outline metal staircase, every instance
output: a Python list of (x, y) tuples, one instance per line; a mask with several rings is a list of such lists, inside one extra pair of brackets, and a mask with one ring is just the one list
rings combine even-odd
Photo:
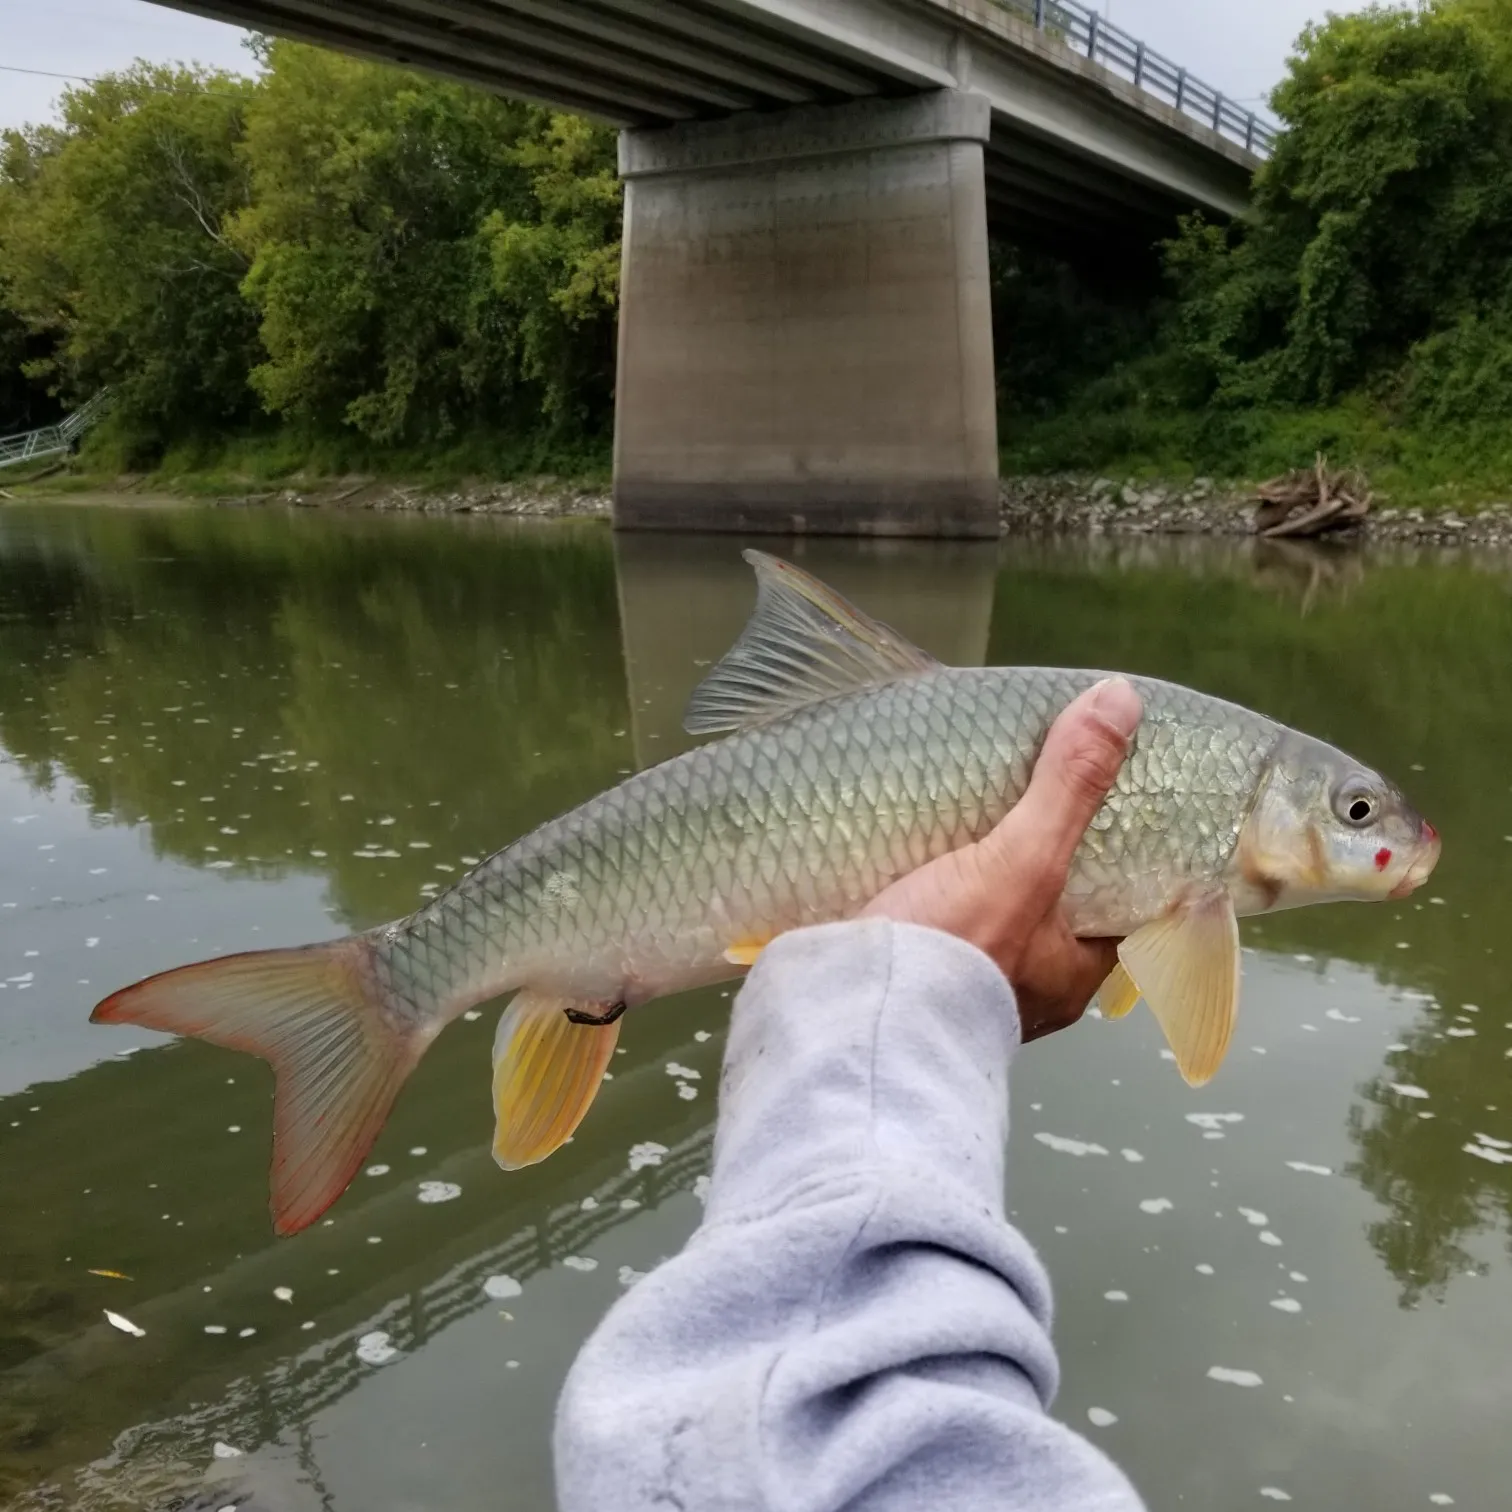
[(83, 406), (69, 415), (59, 424), (0, 438), (0, 468), (57, 455), (67, 455), (74, 450), (80, 438), (100, 420), (109, 407), (110, 391), (106, 388), (98, 393)]

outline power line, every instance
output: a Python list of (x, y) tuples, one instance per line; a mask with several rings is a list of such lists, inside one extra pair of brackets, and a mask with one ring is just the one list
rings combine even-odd
[[(100, 85), (107, 78), (119, 78), (120, 74), (101, 76), (88, 76), (0, 64), (0, 71), (31, 76)], [(147, 87), (165, 92), (177, 92), (181, 89), (187, 89), (222, 98), (239, 99), (237, 95), (196, 85), (180, 86), (163, 86), (154, 84)]]

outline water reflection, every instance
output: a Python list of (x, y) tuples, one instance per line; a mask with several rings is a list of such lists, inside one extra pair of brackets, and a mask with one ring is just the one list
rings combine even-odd
[[(678, 746), (684, 696), (743, 623), (753, 588), (733, 542), (611, 537), (600, 529), (228, 512), (0, 509), (0, 984), (0, 1427), (0, 1497), (46, 1481), (65, 1505), (146, 1507), (199, 1486), (217, 1440), (245, 1449), (272, 1485), (286, 1472), (337, 1507), (490, 1504), (504, 1462), (521, 1505), (549, 1505), (549, 1406), (570, 1353), (629, 1272), (674, 1249), (696, 1221), (724, 1012), (719, 993), (694, 994), (636, 1018), (601, 1104), (574, 1144), (546, 1166), (504, 1179), (486, 1158), (489, 1015), (455, 1027), (428, 1056), (355, 1190), (311, 1233), (274, 1245), (264, 1210), (269, 1081), (255, 1062), (145, 1034), (80, 1028), (99, 991), (199, 954), (343, 932), (402, 914), (485, 851)], [(1504, 562), (1418, 553), (1367, 557), (1279, 543), (1109, 540), (980, 547), (803, 542), (803, 562), (945, 660), (1105, 665), (1169, 676), (1252, 705), (1345, 746), (1399, 778), (1447, 837), (1432, 896), (1397, 906), (1305, 911), (1252, 925), (1247, 1059), (1213, 1089), (1246, 1117), (1248, 1204), (1290, 1210), (1287, 1240), (1374, 1270), (1400, 1304), (1452, 1299), (1459, 1277), (1505, 1319), (1508, 1267), (1484, 1242), (1508, 1228), (1512, 1121), (1500, 1098), (1512, 1036), (1501, 978), (1503, 876), (1512, 827), (1499, 674), (1512, 617)], [(1239, 1144), (1192, 1146), (1185, 1098), (1149, 1028), (1068, 1035), (1020, 1068), (1018, 1128), (1039, 1105), (1091, 1123), (1106, 1145), (1141, 1144), (1152, 1180), (1232, 1183), (1235, 1169), (1183, 1167), (1191, 1148), (1238, 1157)], [(1114, 1184), (1091, 1251), (1056, 1259), (1068, 1369), (1116, 1379), (1094, 1311), (1114, 1269), (1145, 1263)], [(1167, 1453), (1153, 1426), (1117, 1448), (1153, 1500), (1233, 1501), (1228, 1457)], [(1025, 1222), (1048, 1245), (1073, 1190), (1060, 1157), (1015, 1143)], [(1336, 1307), (1334, 1354), (1396, 1336), (1371, 1302)], [(1286, 1160), (1338, 1170), (1347, 1202), (1297, 1187)], [(1175, 1353), (1167, 1333), (1128, 1351), (1128, 1368), (1159, 1375)], [(1150, 1316), (1192, 1305), (1171, 1275), (1149, 1279)], [(1208, 1397), (1170, 1383), (1174, 1424), (1200, 1418)], [(358, 1358), (357, 1341), (381, 1330), (398, 1357), (377, 1367)], [(1455, 1366), (1476, 1381), (1501, 1367), (1470, 1344)], [(101, 1321), (104, 1306), (127, 1312), (148, 1334), (130, 1341)], [(1259, 1454), (1286, 1428), (1262, 1415), (1243, 1430)], [(678, 1097), (668, 1062), (701, 1070), (698, 1098)], [(455, 1201), (418, 1205), (421, 1179), (460, 1186)], [(1344, 1475), (1348, 1452), (1333, 1443), (1312, 1473)], [(483, 1290), (490, 1275), (520, 1283), (518, 1305)], [(1383, 1453), (1378, 1423), (1350, 1426)], [(1218, 1313), (1196, 1338), (1233, 1330)]]

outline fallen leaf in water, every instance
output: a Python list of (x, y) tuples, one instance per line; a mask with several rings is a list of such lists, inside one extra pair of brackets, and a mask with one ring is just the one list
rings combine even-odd
[(116, 1270), (104, 1268), (89, 1268), (88, 1273), (94, 1275), (113, 1279), (132, 1280), (132, 1277)]

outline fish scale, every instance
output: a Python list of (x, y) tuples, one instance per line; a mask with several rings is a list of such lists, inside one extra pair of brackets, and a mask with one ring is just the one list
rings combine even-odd
[[(644, 771), (503, 851), (380, 938), (391, 988), (414, 1012), (438, 1012), (525, 984), (585, 1001), (641, 1001), (721, 970), (726, 946), (853, 914), (890, 882), (927, 860), (982, 836), (1023, 795), (1036, 754), (1055, 715), (1101, 674), (1050, 669), (942, 669), (800, 711), (779, 724), (734, 735)], [(1157, 680), (1140, 679), (1146, 716), (1117, 786), (1078, 852), (1066, 893), (1073, 927), (1082, 933), (1125, 934), (1169, 906), (1190, 884), (1217, 878), (1227, 866), (1261, 771), (1281, 727), (1241, 708)], [(1132, 872), (1161, 879), (1131, 904), (1124, 879)], [(709, 921), (712, 898), (722, 903), (723, 935)], [(559, 879), (555, 906), (542, 904), (552, 879)]]

